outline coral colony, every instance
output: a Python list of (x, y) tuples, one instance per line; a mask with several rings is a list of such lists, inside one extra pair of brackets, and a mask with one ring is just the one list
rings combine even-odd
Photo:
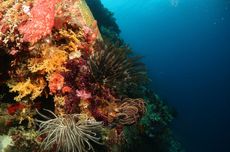
[[(172, 139), (168, 125), (173, 116), (166, 105), (152, 92), (146, 87), (149, 81), (144, 65), (139, 61), (139, 57), (133, 55), (131, 50), (119, 37), (119, 30), (110, 12), (102, 6), (99, 0), (0, 0), (0, 96), (0, 151), (13, 152), (74, 152), (97, 151), (132, 151), (136, 144), (140, 144), (138, 138), (154, 139), (153, 145), (158, 145), (158, 150), (160, 144), (167, 143), (167, 147), (176, 149), (180, 144)], [(104, 20), (101, 24), (96, 21)], [(102, 20), (99, 15), (104, 16)]]

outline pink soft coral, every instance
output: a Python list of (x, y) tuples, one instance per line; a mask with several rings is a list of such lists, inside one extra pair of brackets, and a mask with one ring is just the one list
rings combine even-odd
[(98, 36), (99, 32), (98, 28), (97, 27), (97, 21), (95, 20), (92, 24), (92, 26), (91, 27), (85, 26), (83, 26), (83, 33), (85, 38), (89, 44), (95, 43), (94, 42)]
[(35, 43), (36, 42), (44, 36), (51, 33), (52, 28), (54, 25), (55, 6), (57, 0), (36, 0), (33, 7), (30, 12), (31, 16), (29, 20), (23, 25), (22, 24), (19, 28), (20, 33), (24, 35), (23, 40), (27, 42)]
[(81, 98), (82, 100), (86, 100), (92, 97), (90, 92), (88, 92), (85, 90), (76, 90), (77, 96)]

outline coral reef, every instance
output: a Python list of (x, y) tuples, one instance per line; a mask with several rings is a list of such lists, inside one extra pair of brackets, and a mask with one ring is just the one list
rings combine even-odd
[(149, 91), (148, 83), (149, 79), (144, 64), (140, 61), (140, 57), (133, 54), (131, 50), (119, 36), (120, 31), (111, 12), (104, 8), (99, 0), (20, 0), (16, 1), (10, 0), (0, 0), (0, 117), (0, 137), (6, 139), (11, 143), (3, 147), (0, 142), (1, 151), (10, 152), (66, 152), (75, 151), (79, 152), (90, 151), (133, 151), (137, 142), (149, 140), (156, 152), (165, 144), (173, 150), (178, 149), (180, 144), (173, 138), (170, 132), (169, 125), (173, 118), (172, 112), (154, 93)]

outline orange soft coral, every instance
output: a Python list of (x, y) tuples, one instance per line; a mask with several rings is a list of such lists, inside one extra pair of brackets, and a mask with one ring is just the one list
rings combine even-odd
[(55, 73), (51, 75), (49, 79), (49, 88), (51, 93), (56, 93), (59, 89), (59, 91), (63, 88), (64, 82), (64, 78), (61, 74), (57, 73)]

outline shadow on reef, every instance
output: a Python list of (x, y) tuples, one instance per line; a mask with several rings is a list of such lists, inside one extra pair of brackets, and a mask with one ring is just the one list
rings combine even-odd
[(120, 30), (111, 12), (103, 6), (100, 0), (87, 0), (87, 4), (82, 0), (64, 0), (60, 1), (38, 0), (33, 1), (25, 0), (21, 1), (1, 1), (0, 15), (0, 74), (1, 78), (0, 85), (0, 139), (9, 140), (12, 144), (4, 145), (0, 140), (0, 152), (3, 148), (5, 152), (77, 152), (93, 151), (100, 152), (182, 152), (182, 147), (172, 134), (170, 124), (174, 117), (174, 113), (148, 86), (149, 79), (144, 64), (140, 62), (140, 57), (133, 54), (131, 50), (119, 36)]
[(0, 81), (0, 85), (9, 77), (7, 71), (8, 73), (8, 69), (10, 68), (10, 65), (11, 59), (9, 55), (5, 53), (4, 48), (3, 50), (0, 46), (0, 77), (1, 77)]

